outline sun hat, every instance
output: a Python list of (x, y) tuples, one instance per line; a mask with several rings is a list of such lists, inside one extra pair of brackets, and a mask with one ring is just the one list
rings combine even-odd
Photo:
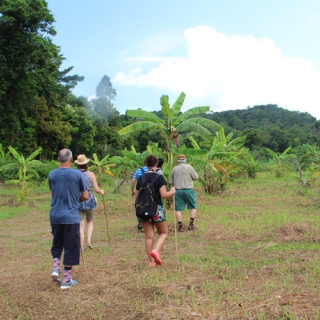
[(182, 160), (186, 159), (186, 156), (184, 154), (180, 154), (177, 156), (177, 160)]
[(81, 154), (77, 156), (77, 160), (75, 160), (75, 163), (78, 165), (84, 165), (90, 162), (90, 159), (86, 158), (87, 157), (83, 154)]
[(179, 154), (177, 157), (177, 163), (186, 163), (186, 156), (183, 154)]

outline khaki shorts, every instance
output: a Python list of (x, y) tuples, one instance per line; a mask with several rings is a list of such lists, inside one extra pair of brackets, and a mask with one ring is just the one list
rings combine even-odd
[(79, 210), (79, 215), (80, 221), (83, 221), (84, 219), (84, 217), (86, 217), (86, 221), (91, 221), (93, 220), (94, 212), (96, 210), (92, 209), (88, 210), (90, 209), (86, 210)]

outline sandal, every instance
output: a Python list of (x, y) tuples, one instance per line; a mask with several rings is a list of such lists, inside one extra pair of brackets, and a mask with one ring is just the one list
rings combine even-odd
[(93, 247), (91, 243), (88, 243), (87, 246), (88, 248), (93, 249)]
[(152, 250), (150, 254), (151, 257), (154, 258), (156, 264), (161, 265), (162, 265), (162, 261), (161, 261), (159, 252), (155, 250)]

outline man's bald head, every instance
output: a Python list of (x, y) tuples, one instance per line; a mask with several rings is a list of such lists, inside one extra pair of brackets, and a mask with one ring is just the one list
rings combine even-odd
[(70, 161), (70, 160), (72, 157), (72, 151), (69, 149), (65, 149), (67, 148), (60, 150), (58, 154), (58, 161), (62, 163), (66, 163), (66, 162)]

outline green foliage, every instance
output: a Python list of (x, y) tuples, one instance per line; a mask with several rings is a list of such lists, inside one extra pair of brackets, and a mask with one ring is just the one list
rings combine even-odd
[(270, 170), (274, 172), (275, 176), (278, 178), (283, 177), (293, 170), (294, 166), (293, 161), (291, 161), (297, 157), (293, 154), (289, 154), (291, 147), (288, 147), (287, 149), (280, 154), (278, 154), (267, 147), (266, 149), (270, 156), (271, 157), (268, 163), (268, 166)]
[(309, 114), (294, 111), (290, 111), (280, 108), (276, 105), (259, 105), (251, 108), (240, 110), (233, 110), (221, 112), (213, 112), (205, 114), (204, 117), (215, 120), (223, 126), (227, 132), (233, 131), (237, 136), (246, 135), (247, 139), (245, 145), (252, 151), (256, 150), (262, 147), (266, 147), (280, 153), (284, 151), (288, 146), (295, 147), (305, 143), (316, 144), (320, 144), (320, 127), (317, 120)]
[(156, 129), (159, 133), (159, 135), (165, 142), (165, 151), (167, 154), (167, 159), (170, 169), (170, 171), (174, 164), (173, 155), (173, 147), (180, 148), (179, 135), (185, 132), (199, 132), (202, 134), (210, 135), (211, 133), (207, 128), (213, 129), (218, 127), (219, 125), (213, 121), (199, 117), (195, 117), (195, 116), (209, 111), (210, 107), (207, 106), (203, 107), (198, 107), (192, 108), (181, 114), (181, 108), (185, 99), (185, 93), (182, 92), (172, 106), (170, 106), (168, 96), (164, 95), (160, 99), (162, 118), (153, 113), (143, 110), (127, 110), (127, 116), (136, 117), (137, 121), (119, 130), (119, 134), (124, 136), (133, 133), (152, 129)]
[(24, 200), (27, 194), (27, 182), (32, 179), (39, 177), (36, 168), (42, 166), (42, 163), (39, 161), (34, 159), (43, 149), (40, 147), (29, 155), (27, 158), (17, 152), (15, 148), (9, 146), (9, 152), (14, 156), (14, 161), (10, 163), (3, 165), (0, 169), (5, 171), (8, 170), (17, 169), (17, 179), (6, 180), (6, 184), (20, 184), (20, 190), (19, 199), (20, 201)]
[(3, 0), (0, 5), (0, 61), (1, 65), (0, 72), (0, 117), (0, 140), (4, 146), (15, 145), (21, 152), (29, 153), (40, 145), (44, 148), (43, 156), (50, 156), (55, 146), (50, 144), (49, 140), (60, 145), (68, 145), (69, 131), (68, 124), (63, 123), (62, 116), (62, 103), (66, 98), (69, 92), (82, 78), (78, 76), (67, 76), (72, 68), (61, 71), (59, 70), (64, 59), (58, 47), (52, 43), (51, 36), (55, 36), (55, 31), (52, 26), (54, 19), (47, 6), (46, 0)]
[(93, 166), (90, 166), (90, 170), (97, 172), (97, 181), (100, 188), (102, 184), (102, 173), (104, 172), (113, 177), (114, 177), (113, 173), (110, 170), (110, 168), (117, 166), (116, 165), (112, 163), (109, 163), (109, 155), (106, 155), (103, 159), (99, 160), (97, 154), (95, 153), (93, 154), (93, 158), (91, 161), (93, 162)]

